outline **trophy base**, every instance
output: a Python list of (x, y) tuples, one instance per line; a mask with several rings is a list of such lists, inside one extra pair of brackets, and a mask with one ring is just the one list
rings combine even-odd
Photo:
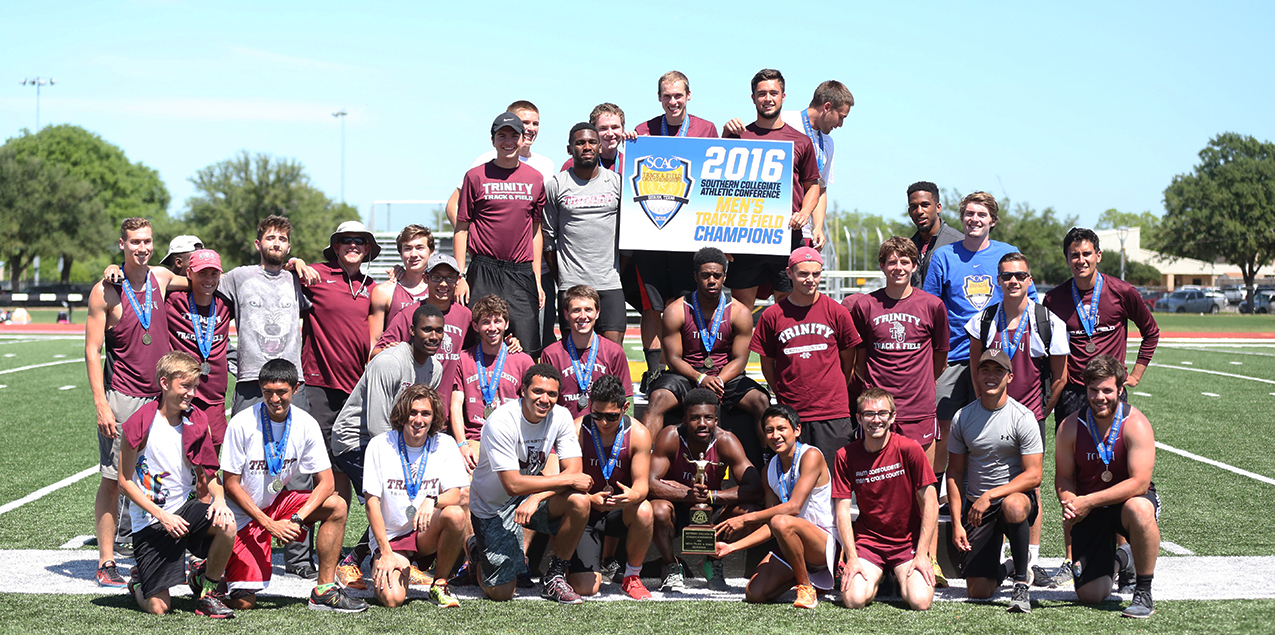
[(716, 555), (716, 532), (712, 526), (704, 525), (692, 525), (684, 528), (682, 532), (681, 549), (682, 554), (699, 555)]

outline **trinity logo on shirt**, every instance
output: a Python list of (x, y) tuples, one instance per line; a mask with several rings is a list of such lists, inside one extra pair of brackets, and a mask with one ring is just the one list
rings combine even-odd
[(637, 159), (637, 172), (631, 179), (635, 195), (632, 199), (638, 203), (655, 226), (660, 229), (667, 225), (683, 206), (689, 202), (689, 195), (693, 187), (693, 180), (691, 176), (692, 165), (689, 160), (674, 156), (648, 156)]
[(518, 182), (489, 182), (481, 184), (483, 191), (483, 198), (490, 200), (510, 200), (533, 201), (532, 193), (534, 184)]
[(993, 287), (991, 275), (971, 275), (965, 276), (962, 290), (968, 302), (976, 308), (980, 310), (986, 306), (992, 297)]
[(889, 328), (890, 336), (894, 343), (899, 344), (905, 342), (905, 327), (899, 322), (892, 322)]
[(544, 439), (526, 440), (526, 449), (527, 461), (520, 460), (520, 474), (525, 475), (539, 475), (543, 469), (546, 463), (546, 455), (543, 448)]

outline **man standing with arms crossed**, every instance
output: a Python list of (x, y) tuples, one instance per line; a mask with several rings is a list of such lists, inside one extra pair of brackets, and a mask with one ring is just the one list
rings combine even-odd
[[(843, 83), (835, 80), (829, 80), (820, 84), (816, 89), (809, 106), (802, 110), (785, 111), (780, 114), (783, 123), (805, 133), (810, 139), (815, 149), (819, 172), (820, 197), (809, 222), (802, 227), (803, 239), (814, 240), (813, 219), (826, 217), (827, 199), (827, 190), (833, 181), (833, 165), (835, 145), (830, 132), (842, 126), (854, 103), (853, 95)], [(824, 228), (820, 226), (820, 235), (824, 234)]]

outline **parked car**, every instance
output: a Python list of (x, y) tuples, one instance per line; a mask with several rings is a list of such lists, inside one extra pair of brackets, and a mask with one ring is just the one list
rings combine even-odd
[(1225, 307), (1225, 298), (1206, 295), (1206, 291), (1199, 289), (1173, 291), (1169, 296), (1158, 301), (1155, 306), (1160, 312), (1193, 313), (1218, 313)]
[(1140, 290), (1140, 294), (1148, 309), (1154, 311), (1158, 301), (1162, 299), (1166, 296), (1167, 292), (1161, 291)]
[(1247, 296), (1247, 289), (1240, 285), (1228, 285), (1221, 288), (1223, 293), (1231, 304), (1238, 304), (1244, 301)]
[(1263, 314), (1267, 314), (1271, 313), (1273, 304), (1275, 304), (1275, 291), (1259, 291), (1254, 294), (1253, 306), (1246, 300), (1239, 305), (1239, 312), (1247, 314), (1252, 313)]
[(1215, 289), (1205, 289), (1205, 295), (1220, 300), (1223, 308), (1229, 306), (1230, 302), (1226, 295), (1221, 290)]

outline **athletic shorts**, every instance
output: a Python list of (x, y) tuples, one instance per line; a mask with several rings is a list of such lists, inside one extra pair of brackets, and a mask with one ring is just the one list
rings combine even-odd
[(607, 512), (593, 511), (569, 564), (569, 573), (601, 572), (603, 542), (605, 537), (621, 537), (627, 534), (627, 527), (623, 521), (623, 509), (615, 509)]
[(366, 448), (359, 448), (332, 458), (333, 467), (346, 474), (351, 480), (355, 494), (361, 504), (367, 504), (362, 490), (364, 474), (364, 463)]
[(332, 430), (336, 419), (351, 394), (339, 389), (307, 385), (305, 390), (309, 408), (308, 413), (318, 422), (321, 434), (330, 462), (334, 459), (331, 447)]
[(207, 518), (208, 504), (195, 500), (189, 500), (175, 512), (189, 524), (188, 533), (180, 538), (173, 538), (158, 521), (133, 533), (135, 566), (141, 583), (141, 593), (144, 598), (150, 598), (173, 586), (182, 585), (186, 580), (184, 554), (188, 550), (197, 558), (206, 558), (213, 540), (211, 520)]
[(932, 417), (916, 420), (896, 420), (893, 426), (894, 431), (906, 437), (915, 441), (923, 447), (927, 446), (935, 441), (938, 435), (937, 419)]
[(863, 541), (856, 541), (855, 547), (858, 558), (872, 564), (885, 571), (891, 571), (899, 565), (908, 563), (914, 560), (916, 556), (916, 550), (915, 545), (907, 545), (902, 547), (888, 548), (873, 544), (868, 544)]
[(116, 419), (117, 434), (114, 439), (106, 437), (99, 432), (98, 436), (99, 446), (99, 465), (101, 477), (106, 480), (118, 480), (120, 443), (123, 433), (123, 424), (144, 405), (154, 400), (154, 397), (136, 397), (124, 394), (107, 388), (106, 395), (108, 405)]
[(486, 295), (493, 294), (505, 300), (510, 306), (509, 330), (519, 341), (522, 347), (533, 359), (537, 359), (542, 349), (540, 319), (541, 311), (538, 298), (540, 291), (536, 281), (531, 262), (520, 262), (504, 261), (481, 255), (474, 255), (466, 273), (466, 279), (470, 288), (470, 306)]
[(825, 420), (801, 420), (800, 442), (819, 448), (825, 458), (836, 456), (836, 452), (855, 439), (857, 428), (853, 417)]
[[(263, 401), (263, 397), (258, 380), (242, 380), (235, 383), (234, 394), (231, 412), (231, 417)], [(310, 409), (304, 383), (299, 383), (290, 405), (308, 413)]]
[[(1081, 384), (1066, 383), (1060, 393), (1059, 398), (1054, 409), (1055, 419), (1055, 431), (1067, 417), (1079, 411), (1087, 405), (1087, 389)], [(1124, 403), (1128, 404), (1128, 394), (1126, 389), (1122, 387), (1119, 398)]]
[(478, 566), (478, 578), (481, 585), (490, 588), (514, 581), (519, 575), (528, 571), (523, 546), (523, 529), (554, 535), (558, 532), (559, 520), (549, 518), (548, 500), (542, 500), (527, 525), (520, 525), (515, 520), (516, 509), (526, 497), (518, 496), (511, 499), (493, 518), (481, 518), (471, 513), (471, 521), (476, 541), (476, 549), (470, 555), (471, 562)]
[(693, 254), (688, 252), (634, 251), (625, 270), (620, 274), (626, 302), (639, 312), (651, 310), (662, 312), (668, 302), (695, 289), (693, 274)]
[[(264, 527), (253, 521), (238, 529), (233, 549), (226, 569), (225, 578), (229, 590), (255, 592), (264, 589), (269, 585), (272, 576), (271, 559), (271, 546), (272, 536)], [(310, 491), (284, 490), (273, 503), (260, 511), (273, 520), (286, 520), (300, 511), (309, 499)], [(306, 542), (308, 530), (304, 525), (295, 542)]]
[[(610, 331), (624, 332), (627, 326), (626, 309), (624, 290), (620, 289), (596, 291), (600, 297), (599, 314), (595, 326), (595, 331), (599, 333)], [(558, 327), (560, 333), (565, 334), (570, 333), (570, 326), (562, 310), (558, 310)], [(565, 291), (558, 293), (558, 305), (559, 309), (565, 309), (566, 303), (563, 297)]]
[[(827, 528), (822, 528), (826, 534), (826, 538), (823, 563), (815, 566), (808, 561), (806, 565), (808, 574), (813, 586), (822, 590), (831, 590), (835, 587), (834, 573), (837, 562), (838, 542), (835, 532), (829, 532)], [(791, 570), (792, 566), (785, 560), (781, 551), (771, 551), (770, 556), (772, 560), (782, 564)]]
[[(721, 399), (721, 411), (732, 409), (752, 390), (758, 390), (769, 397), (769, 393), (764, 387), (754, 380), (742, 373), (724, 383), (724, 393)], [(650, 386), (651, 393), (661, 389), (670, 391), (680, 404), (688, 392), (696, 387), (692, 380), (674, 371), (669, 370), (662, 373)]]
[(219, 448), (223, 440), (227, 426), (226, 405), (224, 401), (210, 404), (201, 399), (197, 398), (193, 400), (193, 407), (204, 413), (210, 427), (214, 444)]
[[(971, 545), (971, 551), (958, 553), (963, 554), (962, 575), (966, 578), (989, 578), (999, 581), (1000, 559), (1002, 537), (1009, 535), (1010, 525), (1004, 520), (1002, 510), (1002, 501), (993, 502), (982, 518), (982, 523), (976, 527), (969, 527), (968, 518), (972, 502), (967, 500), (962, 509), (962, 524), (966, 530), (968, 539)], [(1029, 515), (1026, 521), (1029, 525), (1033, 523), (1039, 512), (1038, 501), (1034, 490), (1026, 493), (1030, 503)]]
[[(1129, 538), (1129, 530), (1124, 527), (1122, 516), (1123, 504), (1093, 509), (1080, 521), (1073, 524), (1071, 531), (1074, 561), (1081, 570), (1075, 583), (1077, 587), (1105, 576), (1111, 576), (1116, 564), (1116, 534)], [(1141, 497), (1148, 500), (1153, 504), (1157, 521), (1161, 511), (1161, 503), (1153, 483)]]
[(937, 407), (936, 419), (940, 421), (949, 421), (953, 419), (957, 411), (972, 402), (976, 397), (973, 392), (969, 370), (970, 366), (968, 360), (950, 363), (938, 379), (936, 387)]
[(745, 289), (768, 285), (773, 293), (792, 293), (792, 280), (787, 276), (788, 257), (750, 254), (737, 254), (730, 265), (725, 282), (726, 287), (730, 289)]

